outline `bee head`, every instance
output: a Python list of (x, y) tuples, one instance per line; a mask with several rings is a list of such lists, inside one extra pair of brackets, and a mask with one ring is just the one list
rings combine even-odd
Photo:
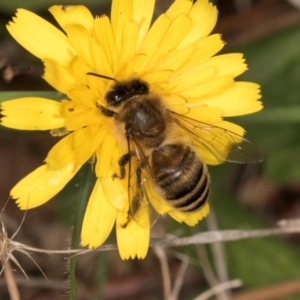
[(118, 81), (115, 83), (110, 91), (106, 93), (105, 98), (107, 102), (108, 105), (113, 106), (118, 106), (125, 101), (135, 96), (144, 95), (149, 93), (149, 88), (148, 84), (144, 81), (140, 79), (130, 79), (130, 80), (118, 82)]

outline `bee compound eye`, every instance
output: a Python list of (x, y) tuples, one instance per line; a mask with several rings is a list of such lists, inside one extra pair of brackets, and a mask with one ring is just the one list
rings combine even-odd
[(118, 94), (115, 94), (113, 97), (114, 101), (117, 102), (121, 101), (124, 96), (122, 94), (122, 96)]
[(144, 95), (149, 93), (149, 87), (147, 83), (139, 79), (132, 79), (134, 80), (120, 82), (116, 82), (110, 91), (106, 94), (105, 98), (108, 104), (113, 106), (117, 106), (121, 103), (135, 96)]
[(111, 105), (118, 105), (118, 103), (119, 103), (123, 100), (124, 96), (124, 95), (118, 92), (114, 91), (111, 91), (107, 93), (105, 97), (108, 104)]

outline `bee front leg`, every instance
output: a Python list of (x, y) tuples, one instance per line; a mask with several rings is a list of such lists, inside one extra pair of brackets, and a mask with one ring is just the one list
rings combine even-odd
[(101, 105), (97, 104), (97, 106), (100, 111), (104, 116), (109, 117), (114, 117), (114, 119), (117, 115), (117, 113), (112, 110), (108, 109)]

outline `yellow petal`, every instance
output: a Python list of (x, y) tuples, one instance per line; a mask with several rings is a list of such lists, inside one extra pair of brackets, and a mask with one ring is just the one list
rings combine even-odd
[[(226, 54), (224, 55), (216, 56), (209, 59), (205, 62), (194, 66), (189, 68), (185, 67), (175, 73), (170, 79), (171, 84), (175, 87), (177, 87), (173, 90), (179, 93), (186, 90), (191, 90), (195, 91), (195, 87), (199, 88), (199, 86), (209, 80), (215, 80), (217, 76), (221, 78), (224, 77), (233, 78), (243, 73), (247, 68), (243, 58), (242, 54)], [(230, 65), (230, 68), (227, 66)]]
[(72, 99), (72, 102), (75, 102), (86, 107), (94, 109), (96, 105), (97, 101), (97, 99), (95, 95), (91, 89), (83, 85), (76, 85), (67, 93), (69, 94), (67, 94), (70, 99)]
[(191, 118), (198, 120), (205, 123), (212, 124), (219, 122), (222, 120), (223, 111), (217, 107), (212, 107), (203, 105), (198, 107), (190, 106), (189, 105), (190, 110), (186, 115)]
[[(111, 134), (107, 132), (106, 131), (106, 135), (100, 148), (98, 149), (97, 154), (97, 161), (95, 169), (96, 175), (97, 177), (101, 177), (106, 178), (109, 176), (111, 168), (113, 158), (113, 151), (117, 145), (117, 143), (115, 137)], [(118, 161), (119, 157), (115, 159)]]
[(232, 86), (225, 90), (221, 93), (212, 96), (200, 102), (206, 104), (220, 108), (223, 112), (223, 117), (236, 116), (253, 113), (258, 111), (262, 109), (262, 103), (258, 100), (261, 98), (259, 85), (251, 82), (235, 82)]
[[(116, 68), (118, 64), (118, 53), (116, 47), (115, 39), (114, 38), (112, 29), (111, 24), (107, 16), (102, 16), (95, 19), (95, 34), (99, 44), (105, 52), (108, 59), (108, 63), (112, 67), (113, 73)], [(113, 74), (104, 74), (108, 76), (113, 76)]]
[(113, 227), (116, 220), (117, 210), (110, 202), (110, 199), (108, 199), (103, 191), (102, 184), (101, 180), (98, 179), (95, 185), (89, 200), (85, 213), (82, 227), (81, 236), (82, 241), (81, 244), (83, 246), (87, 246), (90, 248), (95, 248), (103, 244), (109, 235)]
[(77, 172), (81, 166), (74, 168), (74, 165), (71, 163), (58, 170), (52, 171), (47, 164), (41, 166), (21, 180), (19, 183), (17, 183), (11, 191), (11, 197), (16, 200), (17, 205), (21, 209), (30, 209), (41, 205), (48, 201), (60, 191), (64, 188), (64, 187), (73, 177)]
[[(163, 85), (162, 87), (160, 82), (164, 83), (168, 80), (170, 76), (173, 73), (171, 69), (160, 70), (156, 70), (154, 69), (153, 71), (145, 72), (147, 74), (141, 74), (144, 76), (140, 76), (143, 80), (150, 83), (153, 82), (153, 85), (150, 87), (153, 92), (156, 91), (156, 92), (159, 91), (161, 92), (157, 94), (163, 95), (167, 92)], [(159, 81), (159, 85), (155, 84)], [(134, 68), (136, 67), (134, 64)], [(151, 68), (150, 65), (149, 68)], [(134, 73), (136, 73), (135, 70)]]
[[(108, 105), (107, 104), (106, 100), (104, 99), (104, 95), (106, 91), (106, 89), (108, 85), (108, 81), (107, 79), (103, 79), (96, 76), (90, 75), (86, 75), (87, 83), (87, 87), (93, 92), (97, 99), (96, 102), (101, 105), (104, 106)], [(98, 110), (99, 112), (99, 107)]]
[(153, 62), (153, 55), (158, 51), (159, 47), (162, 42), (166, 32), (167, 31), (169, 27), (171, 22), (169, 18), (165, 15), (160, 15), (151, 27), (140, 47), (139, 51), (142, 55), (138, 56), (136, 60), (135, 61), (135, 69), (138, 70), (142, 70), (151, 62)]
[(199, 65), (204, 62), (211, 59), (211, 57), (217, 53), (223, 48), (224, 44), (219, 34), (214, 34), (202, 39), (195, 44), (196, 49), (195, 49), (181, 69), (176, 70), (174, 74), (183, 72), (182, 71), (193, 67)]
[(154, 61), (157, 58), (161, 60), (161, 56), (167, 55), (174, 49), (175, 49), (187, 32), (191, 25), (190, 21), (185, 15), (180, 15), (171, 22), (169, 18), (165, 15), (161, 15), (155, 22), (148, 33), (143, 42), (139, 51), (144, 55), (139, 58), (141, 59), (136, 61), (136, 67), (141, 69), (146, 68), (147, 64)]
[(134, 0), (126, 1), (115, 0), (112, 5), (111, 16), (111, 21), (113, 32), (115, 39), (116, 43), (116, 47), (121, 61), (126, 61), (127, 58), (132, 57), (134, 53), (137, 48), (142, 42), (144, 38), (148, 31), (151, 21), (154, 8), (155, 0)]
[(61, 93), (66, 94), (77, 84), (77, 82), (74, 78), (70, 71), (70, 69), (63, 66), (59, 64), (55, 61), (48, 59), (44, 59), (45, 71), (44, 75), (43, 73), (43, 78), (52, 86)]
[(169, 83), (169, 84), (173, 86), (172, 92), (181, 94), (182, 93), (188, 89), (194, 89), (200, 85), (204, 85), (205, 84), (211, 80), (215, 80), (217, 75), (217, 68), (214, 66), (206, 66), (204, 67), (200, 66), (196, 66), (196, 67), (186, 70), (185, 70), (180, 73), (175, 74), (170, 78)]
[(166, 56), (168, 57), (162, 57), (160, 63), (155, 67), (159, 67), (160, 70), (171, 70), (174, 72), (184, 65), (189, 59), (193, 53), (196, 49), (196, 45), (192, 45), (179, 50), (175, 49), (169, 52), (170, 53)]
[[(191, 87), (187, 90), (181, 92), (182, 95), (187, 98), (191, 101), (194, 99), (194, 101), (198, 101), (199, 99), (212, 96), (225, 91), (233, 85), (234, 81), (232, 77), (233, 76), (224, 76), (220, 77), (215, 77), (203, 82), (197, 86)], [(180, 89), (181, 91), (181, 87), (179, 88), (178, 86), (178, 90)], [(193, 78), (192, 75), (191, 78)], [(176, 90), (176, 88), (173, 89)]]
[[(172, 95), (174, 94), (168, 95), (170, 94), (165, 95), (164, 96), (162, 92), (163, 99), (166, 104), (170, 107), (170, 110), (174, 111), (181, 114), (186, 114), (188, 113), (190, 109), (188, 108), (186, 108), (187, 102), (187, 100), (182, 97), (179, 96), (181, 95)], [(179, 111), (177, 108), (179, 108), (180, 107)]]
[[(78, 81), (79, 85), (81, 85), (89, 89), (96, 95), (99, 90), (102, 92), (99, 95), (103, 96), (103, 91), (104, 87), (108, 84), (105, 85), (101, 84), (103, 80), (101, 80), (101, 78), (95, 76), (89, 75), (87, 73), (92, 71), (82, 59), (78, 56), (74, 56), (73, 60), (71, 62), (69, 67), (70, 67), (71, 72), (76, 80)], [(93, 59), (92, 57), (91, 60)]]
[[(117, 143), (115, 148), (111, 150), (112, 159), (111, 164), (111, 171), (117, 174), (120, 174), (120, 167), (119, 162), (120, 158), (124, 156), (127, 152), (128, 154), (127, 143), (125, 136), (124, 139), (124, 143), (120, 143), (120, 141), (118, 138)], [(127, 181), (126, 183), (126, 188), (127, 186)], [(124, 145), (124, 147), (120, 146), (123, 145)], [(115, 139), (117, 136), (116, 134)]]
[(42, 98), (26, 97), (18, 99), (2, 102), (1, 106), (4, 117), (1, 120), (1, 124), (4, 126), (16, 129), (31, 130), (48, 130), (63, 127), (65, 126), (65, 122), (64, 118), (60, 115), (61, 103), (56, 101)]
[(201, 220), (208, 215), (209, 211), (209, 205), (207, 202), (205, 205), (198, 210), (194, 212), (190, 213), (181, 212), (175, 209), (168, 213), (170, 216), (178, 222), (184, 222), (188, 225), (190, 226), (194, 226)]
[(133, 21), (139, 25), (139, 29), (137, 41), (137, 46), (139, 46), (147, 33), (149, 29), (151, 23), (155, 2), (155, 0), (134, 0), (133, 2), (132, 17)]
[(153, 184), (151, 181), (147, 180), (144, 184), (148, 198), (156, 211), (160, 214), (163, 215), (172, 210), (172, 207), (168, 204), (166, 200), (164, 200), (162, 196), (155, 191), (154, 188)]
[[(102, 45), (99, 44), (95, 37), (93, 37), (90, 42), (90, 46), (93, 64), (93, 69), (91, 70), (95, 73), (107, 76), (113, 76), (113, 69), (110, 63), (106, 52)], [(99, 80), (101, 78), (97, 78), (99, 82)], [(106, 82), (107, 84), (107, 79)]]
[(80, 104), (73, 101), (63, 100), (61, 104), (61, 114), (66, 120), (65, 125), (66, 127), (69, 131), (76, 130), (80, 128), (95, 124), (99, 124), (102, 120), (103, 116), (101, 116), (99, 111), (98, 111), (96, 107), (92, 108), (90, 108)]
[(87, 29), (84, 27), (80, 25), (71, 25), (69, 24), (65, 29), (69, 39), (70, 44), (73, 46), (77, 53), (77, 54), (85, 63), (92, 71), (93, 69), (93, 64), (92, 55), (90, 47), (91, 37)]
[(196, 41), (201, 39), (207, 36), (212, 30), (217, 22), (217, 18), (218, 12), (215, 6), (207, 0), (197, 0), (193, 5), (191, 9), (188, 14), (188, 16), (192, 21), (193, 25), (190, 31), (185, 36), (182, 40), (178, 48), (181, 48), (196, 42)]
[(72, 148), (76, 155), (76, 161), (80, 164), (84, 163), (93, 156), (102, 143), (106, 135), (101, 125), (97, 124), (98, 125), (93, 125), (78, 129), (72, 133)]
[[(133, 0), (126, 0), (128, 1), (120, 0), (115, 0), (112, 2), (111, 13), (111, 23), (117, 50), (120, 56), (122, 51), (123, 33), (124, 24), (128, 21), (132, 21)], [(124, 39), (126, 38), (125, 36)]]
[(124, 25), (123, 30), (123, 38), (121, 46), (122, 50), (119, 54), (120, 62), (120, 64), (124, 63), (134, 56), (136, 49), (137, 45), (138, 31), (139, 29), (137, 24), (131, 21), (127, 21)]
[(41, 59), (51, 59), (56, 61), (63, 66), (67, 66), (75, 54), (75, 51), (69, 43), (67, 37), (62, 32), (46, 21), (35, 14), (24, 9), (18, 9), (16, 15), (11, 22), (7, 25), (7, 29), (12, 36), (27, 50), (34, 55)]
[(190, 0), (176, 0), (170, 7), (167, 11), (166, 14), (170, 19), (174, 19), (175, 18), (180, 14), (188, 14), (188, 13), (191, 8), (193, 4), (194, 3)]
[(236, 77), (239, 75), (243, 73), (247, 70), (247, 66), (245, 63), (245, 59), (243, 58), (243, 54), (237, 53), (231, 53), (229, 54), (219, 55), (211, 58), (205, 62), (201, 64), (201, 67), (211, 66), (215, 66), (217, 69), (217, 75), (220, 76), (233, 75), (231, 76)]
[(63, 138), (53, 146), (53, 147), (49, 152), (45, 160), (45, 161), (48, 165), (50, 170), (58, 170), (63, 168), (63, 167), (76, 161), (76, 156), (74, 151), (72, 147), (72, 134), (74, 133), (70, 133), (70, 134)]
[[(198, 81), (197, 85), (190, 85), (189, 80), (185, 80), (185, 77), (180, 74), (176, 79), (171, 78), (167, 81), (160, 83), (160, 89), (166, 91), (170, 94), (179, 95), (187, 102), (187, 106), (191, 103), (197, 103), (208, 98), (208, 97), (216, 95), (223, 92), (234, 84), (234, 80), (232, 76), (224, 76), (220, 77), (214, 76), (216, 70), (213, 66), (205, 68), (206, 74), (197, 74), (194, 70), (190, 70), (186, 73), (186, 77), (190, 79), (194, 83)], [(175, 83), (180, 83), (179, 77), (183, 80), (181, 84), (177, 85)]]
[(184, 222), (188, 225), (191, 226), (195, 226), (195, 225), (209, 214), (209, 205), (207, 202), (205, 205), (195, 212), (191, 213), (189, 213), (187, 218), (186, 218)]
[(125, 202), (128, 201), (128, 194), (126, 186), (128, 186), (124, 184), (124, 180), (121, 180), (117, 178), (113, 179), (113, 172), (111, 172), (108, 177), (104, 178), (101, 178), (103, 190), (103, 192), (106, 198), (115, 208), (119, 210), (123, 210), (125, 206)]
[(50, 6), (49, 10), (64, 31), (67, 26), (67, 25), (72, 24), (74, 25), (79, 24), (84, 27), (88, 30), (91, 30), (94, 24), (94, 19), (92, 15), (88, 9), (84, 6), (80, 5), (75, 6), (69, 5), (55, 5), (51, 7)]
[(124, 260), (136, 257), (140, 259), (144, 259), (148, 251), (149, 246), (150, 234), (150, 224), (148, 228), (144, 228), (138, 225), (134, 220), (130, 220), (126, 227), (122, 227), (123, 218), (122, 214), (119, 210), (117, 216), (116, 231), (118, 248), (120, 256)]

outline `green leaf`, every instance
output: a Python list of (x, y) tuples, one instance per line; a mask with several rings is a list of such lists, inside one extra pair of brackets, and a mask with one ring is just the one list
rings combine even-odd
[(12, 100), (14, 99), (26, 97), (40, 97), (55, 100), (59, 101), (60, 100), (63, 98), (63, 94), (53, 91), (15, 91), (17, 92), (11, 91), (7, 91), (5, 92), (0, 92), (0, 103), (4, 101)]
[(95, 279), (94, 287), (95, 285), (94, 299), (103, 299), (104, 297), (103, 288), (105, 283), (107, 279), (107, 275), (109, 268), (110, 264), (109, 263), (109, 256), (108, 252), (99, 252), (96, 263), (97, 267), (94, 281)]
[[(300, 179), (297, 169), (299, 159), (295, 157), (300, 148), (299, 128), (300, 118), (300, 53), (299, 48), (294, 42), (300, 40), (300, 28), (297, 26), (273, 35), (250, 45), (236, 49), (239, 52), (244, 52), (249, 69), (246, 73), (239, 77), (242, 80), (247, 80), (256, 82), (261, 84), (262, 92), (262, 100), (264, 107), (262, 111), (254, 114), (228, 119), (243, 126), (247, 132), (246, 137), (258, 145), (265, 153), (266, 159), (264, 163), (265, 172), (269, 177), (278, 182), (287, 182), (290, 180)], [(284, 165), (286, 165), (284, 173)]]
[[(2, 11), (13, 13), (16, 9), (21, 7), (27, 9), (34, 11), (40, 11), (38, 10), (48, 9), (49, 7), (59, 3), (55, 0), (42, 0), (44, 1), (29, 0), (23, 1), (21, 5), (19, 0), (11, 0), (9, 1), (5, 1), (1, 2), (1, 7)], [(85, 0), (83, 5), (90, 6), (101, 5), (105, 4), (110, 3), (110, 0)], [(72, 5), (82, 5), (84, 1), (80, 0), (68, 0), (65, 4)]]
[[(91, 165), (87, 162), (81, 169), (76, 176), (76, 178), (69, 183), (69, 188), (73, 187), (74, 194), (78, 196), (73, 198), (77, 198), (75, 212), (75, 216), (72, 223), (73, 223), (72, 239), (71, 244), (71, 249), (77, 249), (80, 244), (80, 239), (82, 224), (87, 204), (96, 179), (94, 173), (92, 172)], [(76, 266), (76, 256), (72, 255), (71, 254), (69, 262), (70, 269), (69, 270), (69, 274), (70, 300), (76, 300), (76, 276), (75, 272)], [(73, 201), (75, 200), (70, 197), (66, 197), (68, 198), (64, 200)]]
[[(300, 255), (298, 250), (286, 242), (283, 238), (274, 236), (272, 237), (254, 238), (231, 242), (225, 244), (226, 252), (226, 262), (229, 270), (230, 278), (240, 278), (243, 282), (244, 288), (253, 288), (274, 283), (295, 279), (299, 277), (300, 261)], [(263, 220), (260, 215), (240, 205), (232, 195), (225, 189), (224, 182), (224, 178), (230, 174), (231, 165), (227, 164), (216, 168), (211, 168), (212, 181), (213, 187), (211, 201), (212, 206), (216, 214), (218, 223), (220, 229), (258, 229), (272, 226), (271, 222), (267, 224), (267, 220)]]
[(291, 106), (286, 106), (271, 108), (267, 108), (255, 114), (247, 116), (236, 118), (236, 122), (238, 123), (242, 122), (246, 124), (247, 123), (272, 123), (279, 124), (277, 123), (294, 124), (299, 124), (300, 122), (300, 106), (290, 105)]
[(271, 154), (268, 158), (268, 162), (265, 171), (266, 176), (275, 182), (280, 185), (289, 183), (299, 181), (300, 175), (300, 146), (296, 146), (298, 147), (294, 147), (282, 149)]

